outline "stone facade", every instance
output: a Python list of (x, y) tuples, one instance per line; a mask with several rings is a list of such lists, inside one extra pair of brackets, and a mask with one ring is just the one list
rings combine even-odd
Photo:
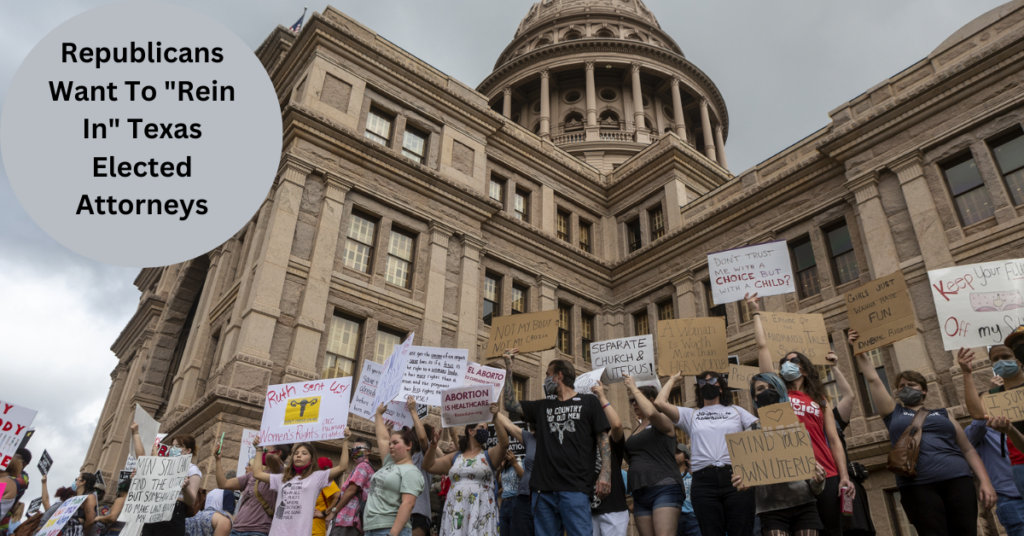
[[(278, 26), (257, 51), (278, 91), (284, 119), (283, 155), (273, 189), (250, 223), (216, 250), (180, 265), (143, 269), (135, 282), (141, 292), (138, 311), (111, 348), (120, 360), (84, 468), (113, 480), (125, 461), (132, 407), (139, 403), (163, 423), (162, 432), (194, 434), (199, 444), (196, 459), (212, 488), (212, 448), (223, 431), (233, 453), (242, 428), (258, 428), (266, 385), (357, 372), (365, 359), (379, 359), (404, 335), (415, 331), (418, 345), (468, 348), (472, 359), (497, 364), (478, 356), (489, 332), (484, 315), (563, 308), (567, 343), (560, 349), (524, 356), (513, 372), (527, 398), (539, 398), (545, 365), (559, 356), (588, 371), (584, 340), (604, 340), (656, 330), (659, 317), (727, 316), (730, 348), (744, 364), (756, 360), (751, 325), (741, 303), (710, 307), (706, 253), (775, 239), (812, 254), (799, 293), (766, 298), (766, 309), (824, 314), (844, 374), (859, 390), (849, 437), (850, 455), (873, 472), (866, 486), (879, 535), (909, 535), (899, 511), (894, 478), (883, 469), (889, 434), (873, 411), (844, 339), (848, 322), (842, 293), (872, 279), (901, 269), (911, 289), (919, 334), (880, 351), (875, 361), (890, 379), (903, 370), (921, 371), (929, 381), (930, 401), (966, 419), (959, 369), (942, 343), (926, 272), (935, 268), (1022, 256), (1024, 211), (1020, 173), (1002, 168), (996, 149), (1024, 131), (1024, 0), (1013, 1), (967, 24), (926, 58), (830, 112), (832, 123), (738, 176), (727, 170), (728, 113), (716, 86), (691, 63), (639, 0), (548, 0), (533, 6), (493, 71), (476, 90), (449, 77), (332, 8), (313, 16), (297, 36)], [(950, 189), (947, 170), (968, 161), (976, 179), (973, 190)], [(622, 386), (614, 386), (612, 400), (622, 416), (630, 414)], [(989, 513), (978, 520), (988, 535), (1002, 531)], [(357, 434), (371, 433), (371, 423), (353, 417), (350, 424)], [(695, 403), (688, 389), (675, 397), (682, 405)], [(336, 457), (337, 441), (319, 446)]]

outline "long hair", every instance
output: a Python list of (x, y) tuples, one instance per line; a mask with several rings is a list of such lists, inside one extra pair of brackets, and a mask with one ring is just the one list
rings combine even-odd
[[(823, 407), (827, 405), (827, 395), (821, 383), (817, 368), (806, 355), (795, 351), (789, 351), (779, 362), (780, 369), (785, 362), (789, 355), (795, 355), (799, 362), (799, 366), (803, 372), (804, 381), (801, 391)], [(789, 390), (795, 390), (793, 383), (786, 381), (786, 388)]]
[[(469, 439), (470, 435), (476, 428), (476, 423), (471, 425), (466, 425), (464, 428), (464, 435), (459, 437), (459, 451), (464, 452), (468, 449), (469, 445)], [(481, 445), (481, 449), (485, 447), (485, 445)]]
[[(705, 371), (696, 376), (697, 379), (703, 379), (710, 374), (713, 378), (717, 378), (717, 384), (720, 388), (719, 404), (725, 406), (732, 405), (733, 401), (732, 393), (728, 386), (728, 382), (724, 375), (711, 371)], [(698, 408), (704, 408), (704, 399), (701, 394), (699, 384), (695, 383), (694, 388)]]
[(315, 447), (310, 443), (303, 442), (294, 445), (292, 449), (293, 454), (299, 448), (306, 448), (311, 457), (310, 462), (306, 468), (300, 473), (296, 473), (294, 465), (295, 463), (293, 455), (290, 463), (286, 463), (281, 481), (285, 482), (298, 475), (301, 478), (306, 478), (318, 469), (316, 463), (318, 456)]
[(81, 477), (83, 481), (84, 485), (84, 494), (88, 494), (93, 493), (95, 489), (95, 485), (96, 481), (95, 474), (91, 473), (81, 473)]
[(755, 384), (758, 380), (766, 383), (781, 395), (779, 402), (789, 402), (788, 391), (782, 378), (778, 375), (774, 373), (760, 373), (752, 377), (750, 384), (750, 393), (755, 409), (761, 408), (756, 399)]
[(69, 487), (59, 487), (55, 493), (55, 497), (63, 501), (68, 500), (72, 498), (76, 495), (76, 490)]

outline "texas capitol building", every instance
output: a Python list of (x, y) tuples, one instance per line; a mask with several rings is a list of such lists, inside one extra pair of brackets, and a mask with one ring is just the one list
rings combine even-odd
[[(215, 251), (179, 265), (142, 269), (135, 282), (141, 293), (137, 312), (111, 347), (119, 361), (84, 467), (114, 482), (128, 455), (129, 426), (137, 403), (162, 422), (161, 432), (194, 434), (206, 489), (213, 489), (213, 445), (226, 432), (226, 458), (238, 451), (241, 429), (259, 427), (266, 385), (359, 374), (364, 360), (384, 361), (395, 344), (414, 331), (416, 345), (468, 349), (472, 360), (502, 365), (481, 355), (493, 316), (558, 309), (560, 322), (558, 349), (523, 356), (512, 373), (519, 398), (539, 399), (547, 363), (568, 358), (580, 372), (590, 370), (589, 342), (656, 332), (658, 319), (719, 316), (727, 321), (730, 352), (749, 365), (757, 359), (750, 315), (742, 303), (712, 305), (706, 253), (768, 241), (787, 241), (799, 291), (765, 299), (768, 310), (823, 314), (842, 370), (859, 391), (848, 437), (850, 456), (872, 472), (865, 486), (879, 535), (913, 534), (899, 506), (895, 480), (883, 467), (890, 442), (847, 347), (845, 291), (900, 269), (914, 301), (918, 334), (870, 356), (883, 379), (914, 369), (928, 378), (930, 405), (945, 406), (966, 422), (959, 366), (943, 347), (926, 270), (1024, 256), (1024, 0), (1014, 0), (966, 24), (923, 59), (830, 111), (831, 123), (754, 167), (736, 174), (728, 165), (729, 113), (719, 88), (682, 51), (640, 0), (544, 0), (530, 8), (490, 74), (475, 89), (439, 71), (332, 7), (313, 15), (298, 34), (276, 27), (256, 52), (273, 79), (283, 112), (283, 151), (272, 191), (249, 223)], [(633, 418), (621, 383), (611, 397), (620, 415)], [(372, 436), (372, 423), (353, 416), (349, 421), (354, 433)], [(979, 520), (988, 535), (1001, 531), (991, 512)], [(692, 389), (673, 395), (677, 405), (695, 405)], [(339, 441), (317, 445), (337, 460)], [(977, 379), (987, 380), (990, 364), (982, 358)], [(831, 374), (821, 371), (832, 395), (839, 396)], [(745, 391), (738, 402), (751, 407)]]

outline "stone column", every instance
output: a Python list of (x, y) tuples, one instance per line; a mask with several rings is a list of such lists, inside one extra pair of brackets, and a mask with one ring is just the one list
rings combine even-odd
[[(539, 294), (540, 298), (539, 302), (541, 311), (548, 311), (557, 309), (558, 303), (556, 291), (558, 287), (558, 283), (549, 277), (542, 274), (538, 276)], [(551, 362), (559, 357), (559, 351), (557, 347), (553, 349), (539, 352), (540, 360), (540, 371), (542, 379)]]
[(638, 63), (631, 63), (631, 71), (634, 123), (636, 131), (636, 142), (641, 143), (649, 143), (650, 139), (650, 133), (645, 127), (640, 77), (640, 71), (641, 65)]
[(685, 116), (683, 110), (679, 86), (680, 80), (676, 77), (671, 78), (671, 90), (673, 106), (673, 113), (677, 136), (684, 141), (687, 141), (687, 136), (685, 120)]
[(316, 234), (314, 238), (309, 271), (299, 307), (299, 312), (289, 354), (289, 359), (282, 382), (289, 383), (314, 379), (318, 374), (316, 363), (321, 337), (326, 328), (324, 323), (338, 240), (338, 236), (345, 198), (352, 185), (348, 180), (333, 174), (327, 174), (325, 196), (320, 213)]
[(700, 111), (705, 147), (705, 153), (708, 158), (714, 161), (717, 161), (713, 135), (708, 108), (710, 103), (705, 99), (701, 99), (700, 106)]
[(469, 349), (469, 360), (476, 361), (481, 307), (480, 296), (480, 269), (481, 251), (486, 243), (480, 238), (468, 235), (462, 235), (462, 242), (463, 249), (460, 269), (461, 275), (461, 287), (459, 309), (459, 320), (456, 347)]
[(512, 91), (511, 86), (506, 86), (503, 90), (503, 109), (502, 114), (507, 118), (511, 118)]
[(694, 275), (692, 271), (688, 270), (671, 279), (672, 284), (676, 287), (676, 294), (678, 310), (677, 313), (677, 318), (693, 318), (697, 317), (696, 287), (694, 280)]
[(428, 347), (439, 347), (441, 343), (444, 308), (448, 250), (449, 241), (455, 229), (434, 220), (429, 226), (430, 243), (427, 281), (424, 301), (427, 305), (421, 326), (422, 344)]
[(955, 265), (949, 247), (945, 231), (936, 209), (935, 203), (922, 169), (923, 154), (918, 150), (893, 162), (888, 165), (898, 176), (927, 271), (949, 267)]
[(688, 198), (685, 184), (680, 179), (673, 179), (666, 183), (664, 187), (665, 193), (665, 210), (667, 211), (665, 215), (666, 231), (670, 232), (682, 226), (681, 208), (687, 204)]
[(541, 79), (541, 89), (540, 93), (541, 103), (540, 134), (542, 138), (550, 138), (550, 97), (549, 72), (545, 70), (540, 73)]
[(600, 130), (597, 118), (596, 89), (594, 76), (595, 61), (585, 61), (586, 93), (587, 121), (586, 128), (586, 141), (599, 141), (600, 137)]
[(721, 167), (728, 169), (728, 166), (725, 151), (723, 135), (723, 126), (719, 124), (714, 127), (714, 134), (715, 150), (717, 154), (717, 160)]

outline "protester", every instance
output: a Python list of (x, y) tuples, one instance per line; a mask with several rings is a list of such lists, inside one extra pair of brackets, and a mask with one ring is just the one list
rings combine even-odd
[(0, 471), (0, 479), (7, 483), (4, 491), (3, 498), (0, 502), (0, 536), (5, 536), (9, 533), (12, 516), (15, 504), (19, 501), (26, 491), (28, 486), (28, 476), (24, 469), (28, 461), (31, 461), (31, 453), (26, 449), (18, 449), (10, 461), (5, 471)]
[(520, 481), (524, 473), (524, 469), (515, 455), (510, 450), (505, 453), (505, 467), (499, 476), (501, 483), (501, 499), (499, 511), (499, 534), (506, 535), (511, 534), (512, 520), (512, 516), (516, 498), (517, 498)]
[[(247, 471), (244, 475), (229, 479), (222, 470), (220, 452), (214, 450), (215, 472), (218, 488), (225, 490), (241, 490), (241, 498), (232, 525), (231, 536), (267, 536), (270, 531), (274, 515), (274, 505), (277, 499), (277, 492), (268, 485), (262, 483), (252, 476), (252, 460), (247, 466)], [(290, 454), (290, 447), (286, 445), (279, 445), (266, 448), (264, 453), (258, 455), (262, 464), (267, 466), (271, 473), (277, 473)]]
[(526, 450), (522, 463), (523, 470), (513, 505), (508, 531), (507, 533), (503, 524), (499, 534), (505, 535), (514, 534), (518, 536), (535, 536), (533, 512), (530, 487), (530, 478), (534, 463), (537, 442), (534, 434), (515, 425), (506, 415), (498, 413), (499, 425), (504, 427), (510, 437), (514, 438), (522, 444)]
[(686, 445), (679, 443), (676, 447), (675, 459), (684, 484), (684, 489), (686, 498), (682, 506), (677, 528), (676, 536), (701, 536), (698, 523), (692, 507), (691, 494), (692, 475), (690, 473), (690, 462), (691, 454), (689, 449)]
[(49, 499), (47, 489), (47, 475), (43, 475), (40, 480), (41, 482), (41, 489), (44, 512), (40, 520), (40, 525), (45, 524), (59, 508), (63, 502), (75, 496), (75, 489), (67, 487), (60, 487), (54, 494), (58, 501), (51, 505)]
[(464, 436), (460, 438), (458, 451), (436, 459), (436, 449), (441, 433), (436, 430), (431, 444), (426, 451), (423, 467), (433, 474), (447, 474), (453, 483), (444, 504), (440, 531), (440, 536), (493, 536), (497, 535), (498, 509), (494, 495), (495, 483), (495, 466), (492, 460), (504, 458), (509, 442), (505, 428), (498, 425), (498, 404), (491, 404), (490, 409), (496, 429), (497, 444), (489, 449), (485, 448), (489, 437), (487, 422), (464, 426)]
[[(544, 382), (544, 394), (554, 398), (531, 401), (517, 401), (513, 384), (513, 374), (507, 374), (503, 391), (505, 409), (511, 413), (521, 414), (524, 421), (532, 424), (537, 436), (536, 471), (531, 473), (530, 484), (533, 497), (535, 531), (540, 536), (559, 536), (565, 532), (567, 536), (583, 536), (593, 534), (593, 524), (589, 514), (590, 498), (592, 492), (603, 501), (611, 491), (611, 456), (608, 421), (596, 397), (581, 396), (573, 390), (576, 376), (573, 365), (565, 360), (555, 359), (548, 365)], [(513, 361), (519, 349), (512, 349), (503, 354), (507, 371), (513, 370)], [(599, 452), (601, 468), (595, 487), (592, 472), (598, 462)]]
[(100, 526), (100, 529), (93, 532), (98, 535), (116, 536), (124, 529), (125, 522), (117, 520), (122, 510), (127, 497), (130, 486), (131, 479), (127, 479), (118, 483), (117, 491), (117, 495), (107, 514), (98, 517), (95, 521), (95, 525)]
[(335, 507), (337, 514), (331, 536), (362, 536), (362, 525), (361, 512), (368, 499), (368, 489), (375, 471), (368, 458), (372, 447), (369, 441), (365, 439), (356, 439), (350, 452), (350, 458), (356, 465), (342, 487), (344, 491), (338, 503)]
[(867, 476), (867, 469), (861, 464), (850, 461), (845, 435), (845, 431), (849, 426), (856, 397), (852, 387), (845, 377), (838, 365), (838, 358), (835, 354), (830, 352), (825, 358), (832, 363), (831, 372), (834, 378), (840, 397), (832, 411), (838, 435), (843, 447), (844, 457), (847, 461), (847, 472), (854, 485), (855, 493), (853, 500), (853, 514), (843, 516), (842, 522), (843, 530), (843, 536), (872, 536), (876, 533), (871, 516), (868, 498), (863, 483)]
[(383, 421), (383, 415), (387, 409), (382, 403), (377, 409), (375, 419), (375, 428), (379, 451), (385, 455), (381, 469), (375, 473), (370, 481), (363, 522), (363, 526), (366, 536), (411, 536), (411, 525), (410, 520), (417, 496), (423, 491), (424, 482), (422, 473), (412, 462), (412, 447), (416, 440), (414, 432), (406, 428), (389, 433)]
[[(183, 536), (186, 530), (185, 521), (190, 509), (190, 505), (194, 504), (201, 485), (202, 474), (197, 466), (190, 462), (186, 478), (187, 484), (183, 485), (182, 490), (174, 507), (171, 520), (162, 522), (144, 524), (142, 531), (142, 536)], [(171, 445), (168, 456), (173, 457), (194, 454), (196, 445), (195, 440), (191, 435), (181, 434), (169, 438)], [(138, 431), (138, 424), (133, 422), (130, 428), (137, 453), (144, 453), (145, 449)], [(153, 445), (151, 454), (156, 455), (157, 445)]]
[[(339, 476), (347, 469), (348, 463), (347, 439), (342, 440), (342, 456), (339, 465), (328, 470), (315, 470), (316, 450), (311, 443), (298, 443), (293, 446), (290, 458), (286, 463), (282, 474), (269, 474), (265, 472), (260, 457), (254, 458), (252, 469), (252, 477), (262, 482), (270, 484), (271, 489), (277, 492), (274, 520), (268, 536), (304, 536), (312, 533), (313, 517), (317, 497), (322, 489)], [(252, 444), (258, 445), (260, 438), (256, 438)]]
[(430, 473), (424, 469), (423, 464), (425, 453), (429, 445), (429, 438), (433, 436), (433, 426), (421, 423), (418, 413), (418, 406), (414, 397), (409, 396), (407, 400), (407, 406), (412, 418), (418, 441), (413, 444), (413, 452), (412, 456), (413, 464), (420, 470), (424, 480), (424, 488), (417, 498), (411, 518), (412, 530), (412, 536), (430, 536), (431, 518), (431, 503), (430, 491), (432, 480)]
[(95, 475), (91, 473), (81, 473), (75, 482), (76, 488), (74, 493), (78, 496), (87, 495), (86, 499), (64, 526), (61, 533), (62, 536), (84, 536), (89, 534), (95, 521), (97, 509), (97, 500), (94, 494), (95, 486)]
[[(1001, 384), (991, 388), (990, 393), (1003, 392), (1024, 387), (1024, 335), (1024, 326), (1020, 326), (1007, 336), (1002, 346), (994, 346), (988, 351), (995, 377)], [(1006, 436), (1007, 448), (1011, 463), (1014, 481), (1019, 493), (1024, 494), (1024, 456), (1020, 447), (1011, 440), (1014, 434)], [(973, 419), (986, 418), (984, 409), (981, 404), (980, 398), (973, 400), (968, 396), (968, 408)], [(1019, 432), (1024, 433), (1024, 422), (1018, 421), (1012, 425)], [(974, 409), (970, 409), (973, 402)]]
[[(856, 355), (877, 411), (888, 429), (891, 443), (895, 445), (903, 433), (912, 424), (919, 410), (927, 413), (922, 428), (915, 478), (895, 474), (900, 501), (909, 520), (921, 535), (977, 535), (977, 505), (972, 469), (980, 482), (978, 498), (986, 509), (995, 505), (997, 498), (984, 464), (957, 421), (945, 408), (925, 409), (924, 404), (928, 392), (926, 379), (919, 373), (911, 370), (902, 371), (896, 378), (896, 392), (899, 402), (895, 402), (864, 353)], [(849, 341), (852, 346), (860, 335), (854, 330), (849, 331)], [(969, 351), (961, 349), (957, 359), (966, 358)]]
[[(327, 524), (327, 520), (333, 518), (333, 513), (337, 512), (336, 506), (341, 497), (340, 490), (336, 483), (332, 479), (327, 486), (320, 490), (316, 498), (316, 507), (313, 513), (313, 517), (312, 536), (325, 536), (328, 529)], [(328, 457), (320, 457), (317, 461), (317, 465), (320, 470), (328, 470), (333, 468), (333, 463)]]
[(633, 515), (640, 536), (675, 536), (682, 507), (687, 498), (682, 477), (675, 462), (676, 440), (674, 422), (666, 415), (658, 411), (654, 403), (658, 396), (658, 390), (651, 386), (637, 387), (633, 378), (625, 374), (624, 382), (629, 394), (629, 400), (639, 424), (625, 442), (625, 452), (629, 461), (628, 476), (629, 492), (633, 497)]
[(231, 514), (224, 504), (225, 494), (233, 494), (229, 491), (218, 488), (207, 493), (203, 508), (193, 516), (186, 519), (186, 536), (228, 536), (232, 530), (232, 523)]
[[(611, 477), (611, 492), (602, 499), (594, 499), (596, 507), (592, 504), (591, 516), (594, 536), (625, 536), (629, 526), (629, 510), (626, 500), (627, 489), (621, 471), (622, 463), (626, 448), (622, 422), (614, 408), (607, 399), (607, 388), (600, 381), (590, 389), (596, 395), (609, 424), (609, 437)], [(595, 482), (603, 463), (599, 451), (598, 461), (595, 465)]]
[(12, 508), (10, 512), (10, 523), (9, 530), (12, 534), (21, 523), (24, 513), (25, 506), (24, 502), (17, 502)]
[[(823, 535), (842, 536), (841, 494), (845, 493), (853, 500), (856, 496), (856, 488), (850, 480), (844, 451), (834, 419), (834, 415), (821, 382), (817, 368), (803, 353), (793, 351), (787, 353), (780, 361), (779, 375), (784, 379), (790, 402), (799, 421), (804, 424), (811, 441), (816, 460), (826, 471), (825, 490), (816, 497), (820, 521), (824, 526)], [(767, 346), (767, 338), (760, 316), (760, 297), (755, 293), (744, 296), (754, 320), (754, 333), (758, 349), (758, 360), (761, 373), (774, 373), (770, 350)]]

